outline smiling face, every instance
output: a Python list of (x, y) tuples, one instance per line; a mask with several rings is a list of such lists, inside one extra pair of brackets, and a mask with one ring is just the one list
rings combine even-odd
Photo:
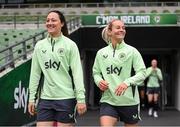
[(114, 20), (110, 22), (109, 27), (109, 35), (111, 38), (112, 39), (121, 41), (124, 40), (126, 32), (124, 23), (120, 20)]
[(62, 28), (64, 24), (63, 21), (62, 23), (58, 14), (54, 12), (50, 12), (47, 17), (46, 22), (46, 27), (48, 32), (52, 37), (56, 37), (60, 35), (61, 33), (61, 28)]

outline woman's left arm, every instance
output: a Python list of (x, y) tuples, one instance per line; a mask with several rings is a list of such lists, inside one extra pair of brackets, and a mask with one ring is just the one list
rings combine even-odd
[(135, 75), (125, 80), (124, 83), (128, 85), (128, 86), (133, 85), (138, 85), (140, 84), (145, 80), (146, 76), (146, 68), (142, 57), (138, 50), (134, 49), (133, 55), (132, 58), (133, 56), (132, 60), (133, 58), (132, 63), (132, 68), (134, 68), (135, 74)]
[(157, 74), (158, 78), (161, 82), (163, 80), (162, 73), (160, 69), (158, 67)]
[(71, 48), (70, 57), (70, 65), (72, 72), (73, 79), (75, 87), (75, 92), (76, 98), (79, 103), (85, 103), (85, 92), (84, 83), (83, 74), (81, 61), (79, 51), (77, 46), (76, 45), (75, 43)]

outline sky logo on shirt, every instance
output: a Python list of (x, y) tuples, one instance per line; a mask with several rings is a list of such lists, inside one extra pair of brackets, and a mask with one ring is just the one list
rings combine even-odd
[(122, 67), (117, 68), (119, 67), (114, 67), (112, 64), (111, 66), (106, 68), (107, 74), (117, 74), (119, 76), (121, 72), (122, 68)]
[(50, 59), (49, 61), (45, 62), (45, 69), (47, 69), (51, 68), (49, 69), (53, 68), (57, 70), (59, 70), (61, 62), (59, 61), (60, 62), (53, 61)]

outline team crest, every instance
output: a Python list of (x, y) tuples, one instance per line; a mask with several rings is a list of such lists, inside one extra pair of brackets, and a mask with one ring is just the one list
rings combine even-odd
[(159, 16), (155, 16), (154, 19), (155, 23), (160, 23), (161, 19), (161, 17)]
[(118, 57), (119, 57), (120, 60), (125, 60), (126, 56), (125, 53), (120, 53)]
[(64, 49), (63, 48), (59, 48), (58, 50), (58, 54), (61, 56), (64, 56)]

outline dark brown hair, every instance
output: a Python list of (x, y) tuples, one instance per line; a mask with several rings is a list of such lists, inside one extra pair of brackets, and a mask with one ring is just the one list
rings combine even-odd
[(60, 21), (64, 24), (61, 30), (63, 34), (64, 35), (68, 37), (69, 36), (68, 31), (67, 25), (64, 15), (62, 14), (63, 13), (57, 10), (53, 10), (48, 13), (49, 15), (52, 11), (53, 12), (57, 14), (58, 14)]

